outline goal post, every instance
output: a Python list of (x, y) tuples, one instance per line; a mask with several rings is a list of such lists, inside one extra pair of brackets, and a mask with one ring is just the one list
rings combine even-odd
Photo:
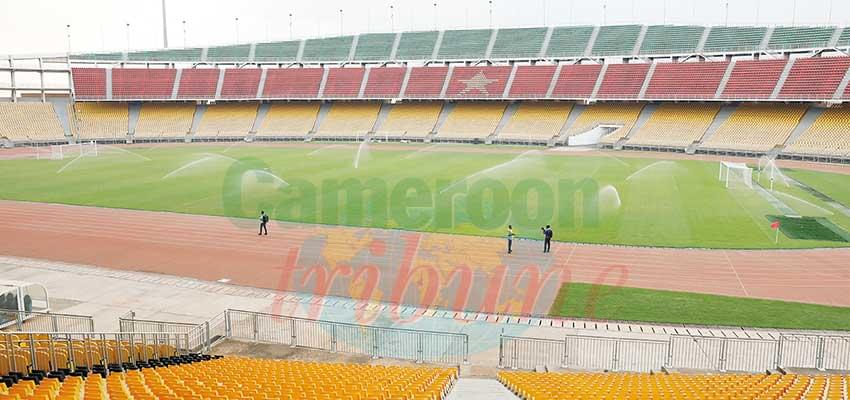
[(742, 184), (748, 188), (752, 189), (753, 185), (752, 180), (753, 170), (744, 163), (738, 163), (722, 161), (720, 163), (718, 180), (722, 182), (727, 189), (738, 184)]
[(50, 147), (50, 159), (55, 160), (62, 160), (66, 158), (85, 157), (95, 157), (99, 155), (99, 151), (97, 142), (93, 141), (80, 143), (59, 145), (54, 145)]

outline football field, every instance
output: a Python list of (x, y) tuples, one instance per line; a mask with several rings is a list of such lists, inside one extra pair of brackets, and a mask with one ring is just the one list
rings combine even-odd
[[(98, 157), (66, 157), (60, 160), (12, 159), (0, 161), (0, 198), (5, 199), (221, 216), (255, 218), (262, 209), (278, 220), (335, 225), (361, 226), (486, 236), (503, 236), (510, 223), (519, 237), (540, 238), (540, 226), (552, 224), (556, 241), (645, 246), (717, 248), (807, 248), (848, 246), (850, 218), (841, 207), (850, 197), (850, 176), (814, 171), (786, 171), (798, 184), (776, 180), (772, 192), (768, 180), (753, 178), (753, 189), (735, 181), (728, 189), (718, 179), (718, 162), (712, 161), (618, 157), (616, 153), (576, 154), (539, 149), (452, 145), (356, 144), (313, 144), (287, 145), (172, 145), (100, 146)], [(777, 241), (770, 222), (779, 219), (784, 222)]]

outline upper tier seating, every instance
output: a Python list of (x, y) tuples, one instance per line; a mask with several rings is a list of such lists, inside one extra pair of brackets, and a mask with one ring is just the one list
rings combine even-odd
[(825, 375), (807, 376), (791, 374), (723, 374), (703, 375), (671, 374), (595, 373), (557, 373), (511, 372), (503, 371), (498, 374), (498, 379), (510, 390), (525, 400), (580, 400), (619, 399), (712, 400), (716, 399), (757, 400), (770, 399), (775, 400), (846, 399), (848, 377), (839, 375)]
[(212, 69), (184, 69), (181, 73), (178, 91), (178, 98), (183, 99), (206, 98), (210, 99), (214, 98), (220, 73), (219, 69), (214, 68)]
[(370, 61), (389, 60), (395, 40), (396, 34), (392, 33), (376, 33), (374, 34), (363, 34), (359, 36), (358, 41), (353, 59), (359, 61)]
[(527, 65), (518, 66), (509, 93), (509, 97), (532, 98), (544, 98), (546, 95), (557, 67), (553, 65), (537, 65), (533, 66)]
[(332, 68), (328, 70), (328, 74), (322, 97), (335, 98), (357, 98), (365, 72), (365, 68)]
[(836, 28), (834, 27), (791, 27), (785, 26), (775, 28), (769, 42), (768, 47), (772, 49), (811, 48), (827, 46)]
[(27, 141), (60, 140), (65, 138), (64, 131), (51, 103), (32, 103), (22, 102), (14, 103), (0, 102), (0, 137), (4, 137), (12, 141)]
[(331, 105), (330, 110), (322, 122), (315, 136), (356, 137), (363, 136), (372, 131), (381, 107), (381, 103), (375, 102), (336, 102)]
[(438, 55), (437, 59), (481, 59), (485, 57), (485, 54), (491, 38), (492, 30), (488, 29), (477, 29), (475, 30), (451, 30), (445, 31)]
[(75, 125), (77, 130), (77, 134), (80, 139), (122, 139), (127, 135), (129, 127), (129, 113), (127, 103), (78, 103), (74, 104), (75, 112)]
[(503, 102), (465, 102), (456, 104), (438, 133), (437, 138), (445, 138), (482, 139), (487, 137), (493, 133), (501, 120), (507, 104)]
[(231, 62), (249, 59), (251, 44), (243, 44), (241, 45), (237, 45), (213, 47), (208, 48), (206, 60), (213, 62)]
[(240, 358), (220, 358), (211, 360), (154, 368), (137, 369), (113, 373), (106, 378), (94, 373), (84, 380), (79, 377), (69, 377), (61, 381), (54, 378), (44, 379), (39, 386), (32, 381), (22, 380), (8, 389), (11, 399), (65, 400), (92, 399), (127, 400), (154, 399), (184, 400), (201, 399), (223, 400), (230, 399), (366, 400), (391, 399), (428, 400), (445, 399), (457, 377), (457, 370), (450, 368), (339, 364)]
[(837, 45), (840, 46), (850, 46), (850, 28), (846, 27), (844, 27), (843, 31), (839, 38)]
[(706, 28), (701, 26), (652, 25), (648, 27), (645, 37), (642, 43), (640, 53), (643, 54), (665, 54), (692, 53), (695, 51)]
[(559, 102), (555, 103), (523, 102), (499, 134), (497, 139), (512, 141), (530, 140), (545, 141), (559, 134), (566, 122), (572, 108), (572, 104)]
[(547, 28), (517, 28), (515, 29), (501, 29), (497, 32), (497, 36), (490, 57), (491, 59), (506, 58), (538, 58), (547, 30)]
[(770, 97), (775, 88), (784, 68), (788, 61), (783, 59), (777, 60), (747, 60), (737, 61), (723, 92), (720, 98), (729, 99), (766, 99)]
[(850, 57), (843, 56), (841, 57), (825, 57), (797, 59), (794, 64), (781, 90), (779, 97), (785, 99), (831, 99), (850, 67)]
[(642, 29), (641, 25), (613, 25), (600, 27), (599, 33), (593, 47), (592, 54), (597, 56), (612, 55), (628, 55), (632, 54), (638, 38)]
[(760, 152), (766, 152), (778, 145), (783, 145), (807, 110), (807, 106), (799, 105), (776, 106), (772, 105), (742, 105), (720, 126), (713, 136), (703, 143), (703, 148)]
[(288, 68), (286, 69), (268, 69), (263, 92), (263, 97), (268, 98), (313, 98), (317, 97), (325, 69), (319, 68)]
[(105, 69), (99, 68), (72, 68), (72, 75), (76, 98), (81, 99), (106, 99), (106, 73)]
[(666, 103), (659, 106), (642, 127), (629, 138), (628, 144), (635, 145), (686, 147), (700, 139), (712, 123), (720, 109), (720, 104), (694, 104)]
[(220, 103), (208, 106), (202, 117), (195, 136), (204, 137), (242, 137), (247, 135), (252, 128), (256, 118), (258, 105), (257, 103)]
[(570, 127), (567, 132), (568, 136), (584, 133), (600, 125), (620, 125), (621, 128), (601, 138), (603, 143), (612, 143), (627, 135), (638, 119), (644, 106), (644, 103), (602, 103), (588, 106), (584, 110)]
[(711, 30), (702, 51), (709, 52), (751, 51), (758, 50), (767, 31), (766, 27), (751, 27), (713, 26)]
[(580, 64), (576, 65), (563, 65), (552, 94), (553, 98), (567, 98), (571, 99), (588, 98), (592, 95), (593, 90), (598, 79), (602, 66), (598, 64)]
[(305, 137), (314, 127), (321, 104), (320, 102), (289, 102), (285, 103), (272, 103), (257, 133), (258, 137), (268, 136), (291, 137)]
[(815, 155), (838, 156), (846, 157), (850, 155), (850, 107), (845, 106), (841, 108), (832, 108), (825, 110), (811, 126), (793, 143), (784, 150), (785, 153)]
[(286, 41), (282, 42), (258, 43), (255, 49), (254, 60), (259, 62), (270, 61), (295, 61), (297, 57), (300, 45), (300, 41)]
[(230, 99), (239, 98), (256, 98), (262, 71), (256, 68), (250, 68), (240, 69), (230, 68), (225, 70), (224, 78), (221, 90), (221, 97)]
[(123, 53), (117, 52), (111, 53), (97, 53), (79, 54), (73, 55), (73, 59), (86, 60), (91, 60), (114, 61), (120, 61), (124, 59)]
[(132, 68), (116, 68), (112, 70), (112, 99), (170, 99), (172, 95), (176, 73), (176, 69), (154, 69), (146, 68), (142, 69)]
[(729, 62), (690, 62), (686, 63), (658, 63), (644, 97), (651, 99), (713, 99), (720, 83), (728, 67)]
[(572, 27), (560, 27), (554, 28), (546, 53), (550, 57), (572, 57), (584, 55), (591, 37), (594, 30), (594, 26), (576, 26)]
[(421, 32), (403, 32), (396, 53), (396, 59), (401, 60), (418, 60), (431, 59), (435, 47), (439, 32), (435, 31), (425, 31)]
[(372, 98), (378, 97), (383, 98), (397, 98), (401, 89), (405, 74), (407, 73), (407, 68), (382, 67), (371, 68), (369, 72), (368, 79), (364, 92), (364, 96)]
[(386, 119), (376, 132), (376, 136), (395, 137), (402, 137), (410, 139), (414, 139), (423, 138), (432, 132), (436, 124), (443, 107), (443, 102), (418, 102), (414, 103), (400, 103), (393, 105), (388, 114)]
[(341, 37), (336, 37), (316, 39), (307, 39), (304, 45), (305, 46), (302, 55), (301, 61), (342, 61), (348, 59), (354, 36), (343, 36)]
[(644, 82), (649, 69), (649, 64), (643, 63), (638, 64), (613, 64), (609, 65), (605, 73), (601, 87), (597, 95), (598, 98), (627, 99), (637, 99)]
[(134, 134), (134, 138), (147, 137), (184, 137), (190, 132), (196, 106), (192, 104), (178, 103), (180, 104), (164, 103), (143, 103), (141, 107), (139, 118)]
[(446, 93), (446, 97), (453, 98), (499, 98), (503, 97), (504, 90), (512, 68), (511, 66), (491, 66), (487, 67), (455, 67), (452, 73), (451, 79)]
[(148, 51), (132, 52), (128, 53), (128, 60), (133, 61), (179, 61), (194, 62), (201, 61), (203, 49), (199, 48), (189, 48), (185, 49), (154, 50)]
[(410, 98), (434, 98), (439, 97), (448, 73), (448, 67), (412, 67), (407, 86), (403, 96)]

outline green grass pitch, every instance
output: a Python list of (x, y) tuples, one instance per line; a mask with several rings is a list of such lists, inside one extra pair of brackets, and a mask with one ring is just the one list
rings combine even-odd
[(795, 329), (850, 330), (850, 308), (835, 307), (809, 304), (692, 293), (577, 283), (570, 283), (561, 288), (550, 312), (552, 316), (665, 323)]
[[(647, 158), (618, 158), (615, 153), (591, 157), (522, 148), (507, 153), (504, 147), (479, 147), (472, 153), (466, 145), (384, 145), (376, 142), (358, 151), (357, 145), (287, 146), (238, 146), (216, 145), (137, 146), (126, 149), (134, 154), (101, 145), (101, 156), (59, 160), (0, 160), (0, 198), (5, 199), (253, 218), (264, 208), (274, 219), (304, 222), (393, 228), (475, 235), (502, 236), (510, 223), (520, 236), (538, 237), (540, 225), (552, 224), (556, 241), (675, 247), (728, 248), (803, 248), (847, 246), (843, 241), (793, 239), (782, 235), (777, 245), (767, 216), (785, 214), (755, 190), (738, 186), (726, 190), (718, 180), (718, 163), (695, 160), (665, 161)], [(773, 196), (801, 216), (824, 218), (845, 231), (850, 227), (850, 219), (802, 189), (779, 185)], [(828, 189), (834, 199), (850, 199), (850, 176), (804, 171), (797, 179)]]

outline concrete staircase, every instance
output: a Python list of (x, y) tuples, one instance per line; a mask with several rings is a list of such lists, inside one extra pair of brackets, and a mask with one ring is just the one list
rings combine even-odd
[(656, 110), (658, 108), (658, 104), (647, 104), (643, 109), (637, 120), (635, 124), (623, 138), (614, 144), (614, 149), (621, 150), (623, 146), (627, 141), (629, 137), (642, 128)]
[(491, 144), (515, 114), (520, 104), (519, 102), (513, 102), (507, 106), (499, 123), (493, 133), (486, 138), (485, 141), (486, 144)]
[(190, 130), (190, 135), (186, 137), (186, 142), (191, 141), (191, 137), (195, 135), (197, 131), (204, 114), (207, 109), (207, 105), (203, 104), (200, 104), (196, 106), (195, 112), (193, 117), (193, 121)]
[(803, 116), (784, 144), (781, 147), (780, 151), (792, 144), (809, 129), (818, 118), (822, 115), (825, 110), (824, 108), (816, 107), (811, 107)]
[(134, 136), (135, 132), (139, 120), (142, 103), (135, 102), (128, 104), (128, 136)]
[[(379, 131), (385, 122), (392, 108), (392, 104), (386, 102), (382, 104), (375, 122), (372, 128), (369, 133), (373, 134), (378, 131)], [(367, 137), (371, 137), (374, 135), (367, 135)]]
[(442, 108), (441, 112), (431, 134), (425, 137), (425, 142), (430, 142), (433, 138), (440, 130), (444, 124), (448, 117), (455, 107), (455, 103), (445, 103)]
[(794, 64), (796, 59), (788, 59), (784, 69), (774, 89), (770, 98), (773, 99), (777, 99), (787, 79)]
[(312, 129), (308, 133), (304, 141), (312, 141), (313, 137), (320, 127), (330, 110), (331, 103), (327, 102), (321, 104), (319, 111), (317, 115), (317, 118)]
[(450, 392), (446, 400), (515, 400), (519, 398), (513, 394), (498, 381), (494, 379), (468, 378), (459, 378)]
[(252, 141), (257, 132), (261, 127), (266, 116), (271, 106), (271, 103), (261, 103), (259, 106), (256, 117), (251, 129), (247, 138)]
[(723, 123), (734, 113), (738, 106), (723, 106), (720, 110), (711, 124), (703, 135), (700, 140), (693, 142), (686, 150), (686, 154), (694, 154), (700, 145), (712, 137)]

